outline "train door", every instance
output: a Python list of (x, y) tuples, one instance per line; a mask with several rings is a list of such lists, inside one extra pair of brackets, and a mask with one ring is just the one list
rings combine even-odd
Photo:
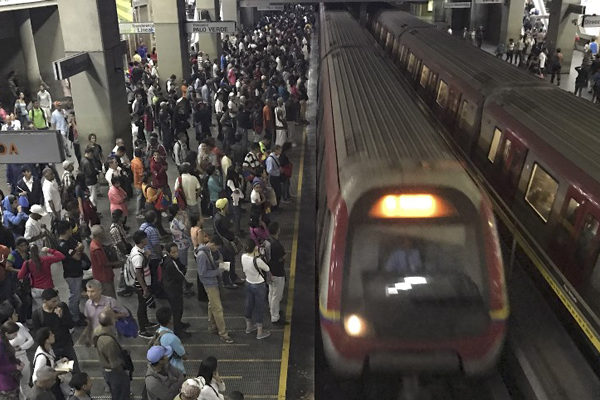
[[(501, 162), (500, 185), (502, 189), (501, 193), (506, 200), (512, 201), (517, 191), (519, 180), (526, 156), (527, 156), (527, 149), (523, 143), (519, 141), (511, 131), (506, 130), (501, 155)], [(494, 137), (500, 132), (498, 128), (495, 128)]]
[(580, 287), (585, 283), (589, 282), (589, 278), (592, 274), (599, 254), (600, 246), (600, 209), (595, 205), (584, 200), (582, 204), (583, 209), (581, 213), (583, 217), (578, 222), (578, 226), (576, 226), (576, 235), (573, 258), (573, 264), (567, 276), (576, 288)]

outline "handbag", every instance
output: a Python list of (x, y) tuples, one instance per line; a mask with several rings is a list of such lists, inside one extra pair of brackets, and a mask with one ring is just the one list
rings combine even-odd
[(154, 204), (155, 209), (158, 211), (162, 211), (166, 210), (169, 206), (170, 203), (168, 197), (162, 192), (160, 192)]
[(139, 328), (137, 323), (131, 314), (131, 313), (128, 309), (129, 313), (128, 317), (118, 319), (115, 323), (115, 326), (118, 333), (123, 336), (126, 337), (136, 338), (138, 336), (138, 332)]

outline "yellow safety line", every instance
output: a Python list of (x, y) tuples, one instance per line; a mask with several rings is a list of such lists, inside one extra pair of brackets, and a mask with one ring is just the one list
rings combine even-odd
[(278, 399), (285, 400), (286, 396), (288, 368), (289, 361), (290, 341), (292, 321), (292, 315), (294, 295), (295, 273), (296, 272), (299, 230), (299, 225), (302, 193), (303, 173), (306, 143), (306, 127), (303, 131), (302, 153), (298, 172), (297, 195), (296, 204), (297, 208), (295, 216), (293, 241), (292, 244), (290, 267), (290, 274), (288, 286), (288, 292), (286, 308), (285, 319), (289, 324), (285, 326), (282, 348), (281, 365), (280, 371)]

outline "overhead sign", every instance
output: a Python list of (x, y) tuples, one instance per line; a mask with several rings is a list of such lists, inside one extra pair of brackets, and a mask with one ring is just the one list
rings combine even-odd
[(52, 131), (46, 130), (44, 131), (5, 131), (0, 134), (0, 164), (29, 163), (58, 163), (65, 160), (60, 131)]
[(475, 0), (475, 3), (480, 4), (503, 4), (505, 0)]
[(144, 22), (142, 23), (119, 23), (119, 30), (121, 34), (137, 34), (154, 33), (155, 31), (154, 22)]
[(280, 4), (269, 4), (265, 5), (257, 6), (257, 10), (260, 11), (284, 11), (284, 5)]
[(471, 6), (471, 2), (455, 2), (451, 3), (444, 3), (444, 8), (470, 8)]
[(586, 28), (593, 27), (600, 27), (600, 16), (592, 15), (585, 15), (583, 17), (581, 26)]
[(47, 0), (0, 0), (0, 7), (5, 6), (19, 5), (33, 3), (45, 1)]
[(186, 33), (201, 33), (216, 34), (221, 33), (228, 34), (232, 34), (236, 32), (236, 21), (218, 21), (214, 22), (202, 21), (194, 21), (192, 22), (186, 22)]
[(68, 56), (53, 62), (53, 67), (55, 78), (56, 80), (60, 80), (65, 79), (84, 71), (91, 67), (91, 61), (87, 52), (83, 52)]

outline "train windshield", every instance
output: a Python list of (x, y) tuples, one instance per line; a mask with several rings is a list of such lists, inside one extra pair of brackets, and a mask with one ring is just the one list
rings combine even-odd
[(448, 193), (442, 196), (453, 212), (413, 218), (375, 218), (364, 211), (367, 207), (355, 207), (357, 214), (351, 216), (349, 239), (346, 257), (343, 309), (343, 315), (359, 315), (377, 337), (400, 337), (408, 339), (427, 339), (450, 338), (479, 333), (486, 329), (489, 323), (489, 294), (479, 219), (475, 207), (462, 194)]

